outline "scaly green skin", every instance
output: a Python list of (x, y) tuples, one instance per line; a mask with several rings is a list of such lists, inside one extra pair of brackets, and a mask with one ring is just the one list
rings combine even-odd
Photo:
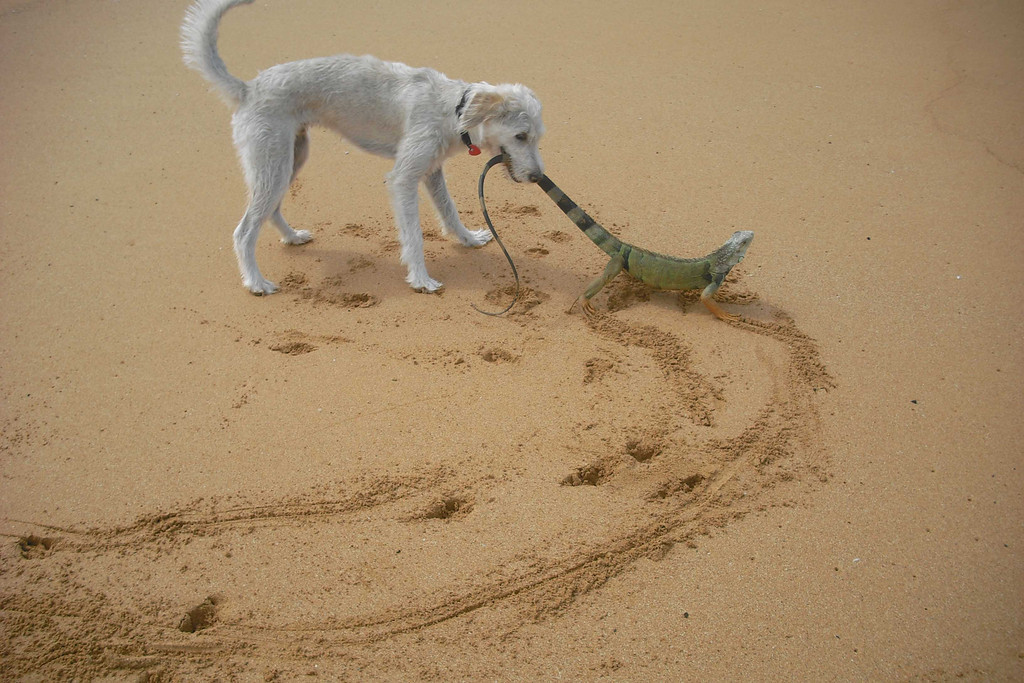
[(612, 258), (601, 275), (593, 281), (573, 306), (582, 298), (584, 313), (595, 314), (590, 299), (623, 270), (636, 279), (655, 289), (673, 291), (702, 289), (701, 300), (716, 317), (725, 320), (737, 320), (740, 316), (724, 312), (712, 298), (732, 268), (742, 260), (753, 238), (753, 231), (736, 231), (724, 245), (704, 257), (685, 259), (659, 254), (620, 241), (589, 216), (545, 175), (537, 183), (565, 214), (600, 248)]

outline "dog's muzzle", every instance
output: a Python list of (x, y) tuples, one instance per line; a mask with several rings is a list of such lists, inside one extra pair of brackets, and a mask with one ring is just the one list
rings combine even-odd
[(507, 152), (504, 147), (501, 147), (502, 161), (510, 177), (517, 183), (523, 182), (536, 183), (543, 177), (543, 173), (535, 171), (532, 171), (528, 173), (525, 180), (519, 178), (514, 171), (511, 157)]

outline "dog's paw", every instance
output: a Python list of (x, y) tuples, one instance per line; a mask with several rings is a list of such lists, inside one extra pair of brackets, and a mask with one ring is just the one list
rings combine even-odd
[(492, 240), (492, 233), (488, 230), (480, 230), (476, 231), (467, 231), (466, 236), (462, 241), (465, 246), (472, 247), (482, 246)]
[(294, 231), (294, 235), (289, 238), (282, 238), (282, 242), (291, 245), (301, 245), (310, 242), (313, 238), (312, 233), (306, 230)]
[(411, 287), (417, 292), (426, 293), (437, 293), (444, 287), (443, 283), (428, 277), (410, 282)]
[(263, 296), (272, 294), (279, 291), (279, 287), (274, 283), (265, 279), (261, 279), (250, 283), (245, 283), (246, 288), (253, 294), (257, 296)]

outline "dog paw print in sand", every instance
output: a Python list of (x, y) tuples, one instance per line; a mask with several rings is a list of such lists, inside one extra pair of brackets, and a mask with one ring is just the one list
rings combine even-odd
[(501, 346), (495, 345), (485, 345), (479, 349), (478, 354), (484, 361), (494, 364), (513, 363), (519, 361), (521, 355)]
[(360, 271), (373, 268), (376, 266), (375, 262), (361, 255), (350, 258), (347, 263), (350, 274)]
[(350, 223), (345, 224), (343, 228), (343, 233), (346, 235), (353, 236), (362, 239), (371, 239), (376, 235), (376, 231), (374, 229), (359, 223)]
[(268, 345), (271, 350), (285, 355), (296, 356), (301, 355), (315, 351), (317, 347), (309, 342), (301, 340), (289, 340)]
[(318, 350), (318, 344), (335, 345), (351, 342), (348, 338), (338, 335), (313, 335), (297, 330), (288, 330), (278, 336), (278, 339), (268, 344), (268, 348), (272, 351), (291, 356), (299, 356)]
[(283, 290), (300, 290), (306, 287), (309, 282), (307, 275), (301, 272), (294, 271), (289, 273), (278, 282)]
[(463, 517), (473, 510), (473, 502), (468, 498), (461, 495), (454, 495), (440, 498), (431, 501), (424, 512), (420, 516), (421, 519), (432, 520), (451, 520)]
[(534, 205), (525, 205), (509, 202), (505, 202), (494, 212), (507, 219), (516, 218), (533, 218), (540, 217), (542, 214), (538, 206)]
[(407, 352), (398, 357), (405, 361), (412, 360), (414, 364), (423, 364), (428, 366), (434, 371), (447, 375), (451, 373), (468, 373), (474, 365), (471, 361), (474, 354), (461, 348), (441, 348), (433, 346), (428, 348)]
[(604, 378), (611, 373), (622, 373), (616, 361), (610, 358), (601, 356), (596, 356), (585, 361), (584, 365), (583, 384), (588, 385), (594, 383), (599, 383)]
[(666, 447), (662, 440), (658, 437), (648, 436), (643, 436), (628, 439), (625, 444), (625, 451), (628, 456), (639, 462), (646, 462), (659, 455), (664, 451)]
[(612, 468), (606, 464), (602, 463), (595, 463), (581, 466), (576, 468), (562, 479), (560, 483), (564, 486), (598, 486), (604, 483), (612, 473)]
[(564, 244), (570, 242), (572, 238), (569, 233), (559, 230), (551, 230), (543, 233), (543, 236), (547, 239), (557, 244)]
[[(328, 277), (315, 284), (311, 283), (307, 275), (300, 273), (291, 273), (280, 281), (283, 289), (294, 294), (298, 300), (308, 302), (316, 306), (326, 306), (344, 309), (357, 309), (373, 307), (380, 303), (380, 299), (375, 295), (365, 292), (352, 292), (347, 289), (345, 277), (339, 276)], [(358, 257), (350, 262), (350, 271), (372, 267), (373, 263), (366, 259)]]
[(24, 559), (39, 559), (47, 556), (53, 547), (58, 543), (58, 539), (51, 537), (43, 537), (35, 535), (22, 536), (18, 541), (21, 557)]
[(699, 473), (694, 473), (687, 476), (677, 476), (669, 478), (660, 484), (650, 496), (651, 500), (664, 500), (676, 496), (690, 494), (704, 482), (705, 476)]
[(600, 486), (613, 477), (631, 463), (647, 463), (663, 453), (666, 449), (666, 445), (662, 437), (653, 434), (627, 438), (619, 454), (609, 457), (605, 457), (591, 463), (575, 468), (559, 482), (564, 486)]
[[(507, 315), (513, 317), (530, 313), (537, 307), (551, 298), (548, 293), (525, 286), (521, 286), (519, 292), (519, 298)], [(489, 305), (496, 308), (505, 306), (512, 300), (516, 293), (516, 286), (512, 285), (505, 285), (491, 289), (485, 295), (485, 299)]]
[(222, 601), (220, 596), (215, 595), (207, 598), (202, 602), (186, 612), (177, 625), (177, 629), (184, 633), (195, 633), (209, 628), (217, 621), (218, 613), (218, 608)]

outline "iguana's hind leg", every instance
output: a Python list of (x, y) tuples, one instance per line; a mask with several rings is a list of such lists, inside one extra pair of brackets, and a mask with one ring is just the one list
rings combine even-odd
[(702, 292), (700, 298), (709, 311), (721, 320), (730, 321), (740, 320), (742, 316), (724, 311), (712, 297), (722, 283), (718, 282), (711, 282)]
[(567, 312), (571, 313), (576, 304), (583, 300), (582, 307), (584, 314), (588, 316), (596, 315), (596, 311), (591, 304), (590, 300), (613, 279), (623, 270), (623, 259), (621, 255), (616, 255), (611, 258), (604, 271), (599, 277), (592, 281), (585, 291), (573, 303)]

